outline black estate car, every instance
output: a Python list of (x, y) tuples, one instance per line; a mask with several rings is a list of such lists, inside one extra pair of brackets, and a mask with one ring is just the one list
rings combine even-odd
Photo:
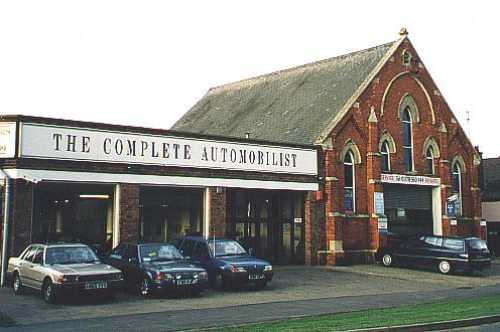
[(436, 236), (421, 236), (416, 238), (401, 239), (394, 241), (390, 241), (388, 246), (378, 250), (376, 257), (384, 266), (391, 266), (395, 264), (418, 266), (436, 267), (443, 274), (447, 274), (453, 271), (461, 271), (467, 273), (471, 273), (476, 270), (481, 270), (491, 265), (491, 255), (484, 240), (472, 237), (468, 238)]
[(196, 266), (185, 260), (175, 246), (165, 243), (122, 243), (115, 248), (107, 260), (107, 263), (119, 269), (123, 272), (127, 287), (139, 290), (141, 295), (148, 297), (155, 293), (162, 291), (167, 291), (185, 290), (194, 295), (198, 294), (206, 288), (208, 284), (208, 276), (206, 270)]
[(180, 243), (179, 247), (182, 253), (194, 263), (201, 266), (207, 270), (211, 285), (216, 288), (221, 288), (234, 286), (251, 283), (258, 289), (265, 287), (267, 283), (271, 281), (273, 277), (273, 269), (271, 264), (265, 260), (259, 259), (249, 254), (237, 241), (228, 239), (208, 239), (198, 236), (186, 236)]

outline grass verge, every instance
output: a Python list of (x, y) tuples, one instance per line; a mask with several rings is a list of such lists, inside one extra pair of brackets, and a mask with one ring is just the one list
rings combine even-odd
[(0, 311), (0, 327), (7, 327), (12, 326), (16, 324), (15, 320), (11, 318), (11, 317), (4, 313)]
[(252, 324), (234, 327), (220, 328), (211, 331), (230, 332), (236, 331), (240, 332), (269, 331), (275, 332), (284, 331), (290, 332), (295, 331), (306, 331), (310, 332), (321, 331), (338, 331), (367, 328), (383, 327), (424, 323), (463, 319), (500, 314), (500, 296), (485, 296), (479, 298), (413, 305), (408, 305), (392, 308), (367, 310), (354, 312), (289, 319), (265, 323)]

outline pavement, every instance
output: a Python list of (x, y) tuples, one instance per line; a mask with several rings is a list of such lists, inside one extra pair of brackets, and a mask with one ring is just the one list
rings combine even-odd
[(88, 299), (53, 305), (45, 304), (37, 293), (14, 297), (10, 289), (0, 289), (0, 310), (18, 322), (17, 326), (4, 329), (16, 331), (68, 331), (112, 330), (129, 331), (166, 331), (238, 324), (303, 316), (351, 311), (429, 302), (454, 298), (466, 298), (489, 294), (500, 294), (500, 262), (495, 262), (490, 270), (474, 276), (451, 275), (446, 277), (435, 272), (394, 268), (388, 269), (378, 265), (363, 265), (344, 267), (318, 267), (298, 266), (276, 267), (276, 278), (264, 291), (209, 291), (201, 296), (193, 298), (171, 298), (145, 299), (132, 294), (119, 294), (114, 301), (105, 302)]

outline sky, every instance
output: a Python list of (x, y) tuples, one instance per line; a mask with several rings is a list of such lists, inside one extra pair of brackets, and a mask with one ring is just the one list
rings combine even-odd
[[(500, 111), (498, 106), (500, 67), (499, 63), (500, 45), (499, 4), (495, 1), (278, 1), (193, 0), (161, 1), (94, 0), (76, 1), (12, 1), (0, 0), (0, 114), (22, 114), (168, 129), (212, 87), (266, 73), (367, 48), (397, 39), (402, 26), (408, 29), (410, 39), (446, 100), (474, 144), (488, 157), (500, 157), (499, 131)], [(470, 112), (470, 122), (466, 121), (466, 111)]]

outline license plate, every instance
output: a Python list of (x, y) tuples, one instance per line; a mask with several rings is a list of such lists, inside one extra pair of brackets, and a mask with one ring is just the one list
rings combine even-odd
[(265, 278), (266, 277), (262, 274), (258, 274), (260, 275), (249, 275), (249, 280), (260, 280)]
[(178, 285), (187, 285), (196, 284), (198, 280), (196, 279), (187, 279), (183, 280), (177, 280), (176, 283)]
[(85, 289), (89, 290), (94, 289), (106, 289), (107, 287), (107, 282), (93, 282), (91, 283), (86, 283), (85, 285)]

